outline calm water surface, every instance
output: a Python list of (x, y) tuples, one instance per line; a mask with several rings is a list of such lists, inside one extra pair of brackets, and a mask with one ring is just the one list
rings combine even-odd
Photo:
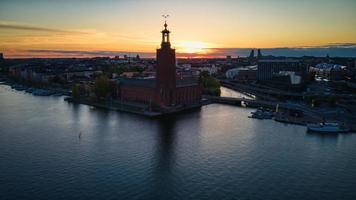
[(287, 125), (269, 120), (259, 120), (246, 118), (252, 110), (222, 105), (208, 105), (200, 110), (168, 118), (150, 119), (125, 113), (104, 111), (81, 105), (75, 105), (65, 102), (62, 97), (36, 97), (25, 93), (12, 90), (7, 86), (0, 85), (0, 199), (173, 199), (306, 199), (315, 200), (356, 199), (356, 134), (347, 134), (329, 136), (306, 134), (306, 128), (301, 126)]

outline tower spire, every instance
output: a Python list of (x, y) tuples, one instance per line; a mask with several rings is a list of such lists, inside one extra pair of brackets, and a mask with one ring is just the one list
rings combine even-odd
[(165, 18), (164, 28), (165, 29), (161, 31), (162, 35), (162, 38), (161, 47), (170, 47), (170, 43), (169, 36), (170, 31), (167, 28), (168, 24), (167, 26), (167, 18), (170, 16), (168, 15), (162, 15), (163, 18)]
[(163, 18), (165, 18), (165, 25), (168, 17), (169, 17), (168, 13), (167, 15), (162, 15)]
[(169, 37), (170, 32), (167, 28), (167, 21), (168, 15), (162, 15), (163, 18), (165, 18), (164, 24), (164, 28), (161, 32), (162, 36), (161, 48), (157, 49), (157, 53), (156, 80), (156, 85), (161, 101), (166, 105), (170, 105), (174, 103), (174, 99), (176, 84), (176, 62), (175, 49), (171, 48)]

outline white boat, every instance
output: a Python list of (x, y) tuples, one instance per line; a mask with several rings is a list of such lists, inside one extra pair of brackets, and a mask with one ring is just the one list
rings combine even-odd
[(272, 119), (274, 114), (268, 109), (261, 108), (257, 109), (255, 112), (251, 112), (252, 115), (248, 117), (250, 118), (265, 119)]
[(343, 126), (338, 123), (320, 123), (318, 124), (307, 124), (307, 130), (310, 132), (328, 133), (342, 133), (349, 132), (349, 129), (344, 126)]

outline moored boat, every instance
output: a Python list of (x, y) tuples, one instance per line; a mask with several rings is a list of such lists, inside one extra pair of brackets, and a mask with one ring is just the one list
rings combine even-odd
[(264, 119), (272, 119), (273, 117), (273, 112), (267, 109), (260, 108), (258, 109), (254, 112), (252, 112), (250, 113), (253, 115), (249, 116), (249, 118)]
[(27, 89), (26, 88), (25, 92), (30, 93), (31, 93), (36, 89), (31, 87)]
[(33, 95), (38, 96), (49, 96), (55, 93), (49, 90), (43, 89), (35, 89), (32, 93)]
[(346, 127), (345, 126), (338, 124), (340, 123), (320, 123), (318, 124), (307, 124), (307, 131), (310, 132), (327, 133), (345, 133), (351, 131)]
[(18, 91), (22, 91), (27, 89), (27, 87), (22, 85), (16, 84), (14, 85), (12, 85), (11, 88), (17, 90)]

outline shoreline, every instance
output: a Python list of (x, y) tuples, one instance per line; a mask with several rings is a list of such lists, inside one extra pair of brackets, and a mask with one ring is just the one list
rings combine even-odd
[(165, 116), (173, 114), (182, 113), (188, 111), (190, 111), (196, 109), (200, 109), (203, 104), (202, 103), (190, 105), (181, 106), (177, 107), (172, 107), (163, 111), (150, 111), (148, 106), (143, 104), (139, 104), (130, 102), (108, 101), (96, 102), (85, 99), (75, 99), (71, 97), (65, 97), (64, 100), (71, 103), (80, 104), (97, 107), (97, 108), (115, 111), (119, 111), (123, 112), (130, 113), (152, 118), (157, 117)]
[[(13, 87), (17, 85), (20, 86), (21, 86), (22, 89), (18, 91), (25, 90), (31, 88), (41, 90), (46, 90), (50, 91), (55, 94), (60, 94), (60, 96), (67, 96), (71, 95), (71, 91), (68, 90), (68, 89), (61, 87), (55, 87), (48, 85), (36, 85), (31, 83), (18, 80), (15, 80), (5, 75), (1, 74), (0, 75), (0, 84), (7, 85), (14, 89), (17, 89)], [(43, 95), (44, 96), (51, 96), (49, 95)], [(41, 95), (37, 95), (37, 96), (41, 96)]]
[[(221, 104), (222, 103), (210, 101), (203, 98), (199, 104), (187, 105), (173, 107), (163, 110), (150, 110), (148, 105), (132, 102), (122, 102), (114, 100), (110, 101), (92, 101), (88, 99), (75, 99), (70, 96), (70, 92), (65, 92), (64, 89), (60, 89), (51, 87), (37, 87), (25, 82), (17, 81), (10, 79), (5, 76), (0, 76), (0, 83), (5, 85), (12, 86), (18, 84), (22, 85), (26, 87), (31, 87), (39, 89), (44, 89), (52, 91), (61, 94), (61, 96), (65, 96), (64, 100), (71, 103), (81, 104), (85, 105), (92, 106), (102, 109), (110, 110), (115, 111), (125, 112), (152, 118), (157, 117), (170, 115), (190, 111), (196, 109), (200, 109), (202, 106), (216, 103)], [(303, 118), (290, 118), (290, 116), (284, 115), (275, 116), (274, 121), (287, 124), (291, 124), (304, 126), (308, 123), (317, 123), (315, 119), (310, 121)], [(348, 123), (347, 125), (350, 129), (350, 132), (356, 132), (356, 126)]]

